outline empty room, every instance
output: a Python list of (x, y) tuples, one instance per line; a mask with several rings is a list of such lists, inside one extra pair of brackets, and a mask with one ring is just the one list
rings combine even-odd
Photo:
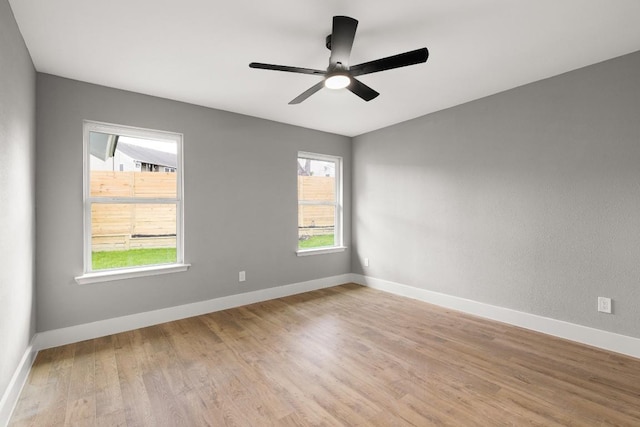
[(640, 3), (635, 0), (491, 1), (293, 1), (250, 2), (174, 1), (0, 0), (0, 426), (568, 426), (640, 426), (640, 25)]

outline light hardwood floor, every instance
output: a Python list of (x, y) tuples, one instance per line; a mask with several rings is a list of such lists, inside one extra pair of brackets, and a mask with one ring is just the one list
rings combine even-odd
[(39, 352), (10, 424), (16, 426), (100, 425), (105, 426), (310, 426), (371, 425), (376, 426), (489, 425), (611, 425), (640, 426), (640, 360), (630, 358), (499, 323), (488, 321), (401, 297), (349, 284), (150, 327)]

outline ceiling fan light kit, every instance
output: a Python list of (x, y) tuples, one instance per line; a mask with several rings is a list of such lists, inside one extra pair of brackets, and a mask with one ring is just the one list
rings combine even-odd
[(323, 80), (310, 88), (288, 103), (291, 104), (298, 104), (324, 87), (331, 89), (347, 89), (365, 101), (370, 101), (380, 94), (354, 77), (426, 62), (429, 54), (427, 47), (349, 67), (350, 55), (358, 23), (355, 19), (344, 16), (334, 16), (332, 33), (326, 37), (326, 46), (331, 52), (328, 69), (320, 70), (253, 62), (248, 65), (254, 68), (324, 76)]
[(344, 74), (335, 74), (327, 77), (324, 81), (325, 87), (329, 89), (342, 89), (347, 87), (352, 82), (348, 75)]

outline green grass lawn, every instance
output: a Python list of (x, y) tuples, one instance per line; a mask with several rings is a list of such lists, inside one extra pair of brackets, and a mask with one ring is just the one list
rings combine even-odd
[[(162, 264), (176, 263), (176, 248), (153, 248), (151, 249), (134, 249), (123, 251), (108, 251), (92, 252), (92, 269), (95, 271), (100, 270)], [(313, 236), (306, 240), (299, 241), (299, 248), (314, 248), (334, 245), (334, 234), (326, 235)]]
[(328, 246), (334, 246), (334, 236), (332, 233), (327, 235), (323, 235), (313, 236), (306, 240), (299, 240), (299, 248), (312, 248)]
[(136, 249), (121, 251), (108, 251), (92, 252), (92, 270), (98, 270), (132, 267), (138, 266), (159, 264), (176, 263), (176, 248), (152, 248), (150, 249)]

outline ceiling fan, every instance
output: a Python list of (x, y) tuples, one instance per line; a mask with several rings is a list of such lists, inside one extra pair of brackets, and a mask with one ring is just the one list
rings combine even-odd
[(364, 100), (369, 102), (380, 94), (354, 77), (382, 71), (426, 62), (429, 54), (428, 49), (423, 48), (384, 58), (352, 66), (349, 65), (349, 61), (358, 21), (346, 16), (334, 16), (332, 33), (326, 37), (326, 46), (331, 52), (328, 69), (322, 70), (252, 62), (248, 65), (252, 68), (289, 72), (324, 76), (323, 80), (313, 86), (288, 103), (297, 105), (324, 87), (331, 89), (339, 89), (346, 88)]

